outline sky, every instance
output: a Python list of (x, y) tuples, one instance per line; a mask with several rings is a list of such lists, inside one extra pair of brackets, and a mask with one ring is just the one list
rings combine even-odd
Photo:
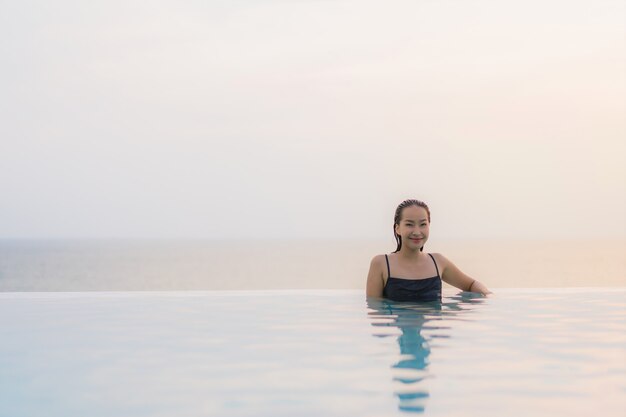
[(405, 197), (425, 200), (432, 210), (431, 234), (447, 238), (626, 238), (626, 40), (626, 2), (602, 0), (442, 1), (263, 1), (38, 1), (0, 2), (0, 238), (207, 238), (212, 239), (319, 238), (376, 238), (390, 235), (395, 208)]

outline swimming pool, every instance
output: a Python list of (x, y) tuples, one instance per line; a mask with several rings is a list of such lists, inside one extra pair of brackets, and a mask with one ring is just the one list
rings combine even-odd
[(626, 289), (506, 289), (487, 299), (447, 290), (441, 303), (414, 305), (408, 303), (366, 302), (362, 291), (328, 290), (201, 292), (7, 293), (0, 293), (0, 416), (269, 416), (389, 416), (421, 413), (436, 416), (587, 416), (593, 413), (608, 416), (622, 416), (626, 406)]

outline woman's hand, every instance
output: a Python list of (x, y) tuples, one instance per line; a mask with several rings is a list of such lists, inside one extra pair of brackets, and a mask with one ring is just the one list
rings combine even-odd
[(472, 284), (471, 288), (471, 292), (480, 293), (485, 296), (488, 296), (489, 294), (493, 294), (485, 285), (478, 281), (476, 281)]

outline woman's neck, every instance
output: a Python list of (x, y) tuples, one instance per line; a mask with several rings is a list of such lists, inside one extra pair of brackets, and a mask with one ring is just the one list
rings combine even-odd
[(424, 254), (419, 249), (415, 250), (407, 249), (407, 248), (403, 246), (398, 253), (399, 257), (408, 260), (414, 261), (421, 258)]

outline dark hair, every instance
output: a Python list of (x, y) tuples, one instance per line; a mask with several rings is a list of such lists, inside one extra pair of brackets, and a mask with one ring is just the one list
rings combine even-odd
[[(422, 201), (414, 199), (408, 199), (399, 204), (395, 212), (394, 221), (394, 236), (396, 240), (397, 244), (397, 248), (395, 252), (399, 252), (402, 246), (402, 241), (401, 237), (395, 232), (395, 228), (400, 222), (403, 209), (412, 206), (422, 207), (426, 210), (428, 218), (428, 222), (430, 223), (430, 211), (427, 205)], [(419, 249), (423, 252), (423, 247)]]

